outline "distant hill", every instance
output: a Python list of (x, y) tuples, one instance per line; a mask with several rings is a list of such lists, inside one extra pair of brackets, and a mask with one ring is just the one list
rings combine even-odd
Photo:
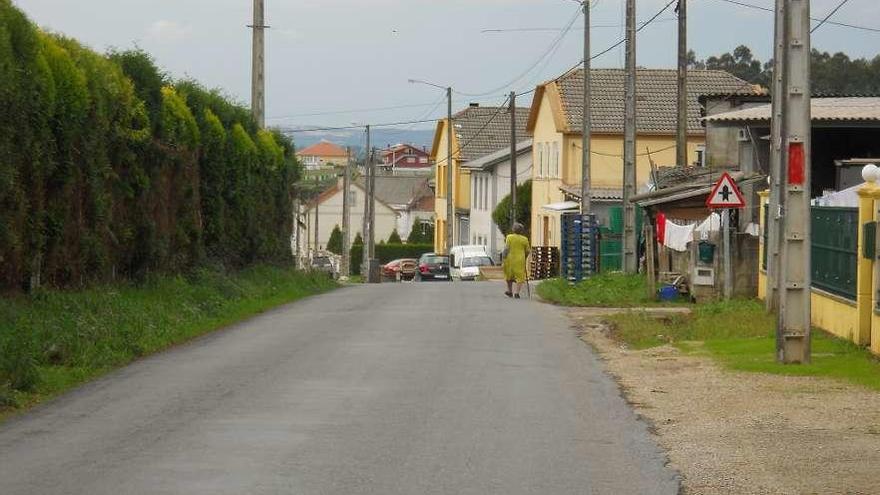
[[(434, 134), (434, 129), (417, 129), (413, 130), (385, 128), (373, 129), (371, 135), (372, 145), (377, 148), (385, 148), (390, 145), (401, 143), (412, 144), (430, 151)], [(353, 150), (361, 151), (365, 145), (364, 130), (355, 129), (355, 130), (301, 132), (288, 133), (294, 141), (298, 150), (321, 141), (326, 140), (342, 146), (351, 146)], [(311, 128), (306, 125), (300, 128)]]

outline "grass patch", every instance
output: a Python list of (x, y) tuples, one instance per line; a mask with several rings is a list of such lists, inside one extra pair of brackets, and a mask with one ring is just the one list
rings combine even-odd
[(273, 307), (334, 288), (336, 284), (324, 274), (309, 274), (278, 266), (257, 266), (235, 273), (204, 270), (188, 277), (181, 276), (161, 277), (139, 286), (129, 284), (98, 287), (80, 291), (46, 291), (31, 295), (0, 299), (0, 414), (35, 404), (137, 359), (257, 314)]
[(649, 295), (647, 281), (643, 275), (638, 275), (618, 273), (609, 273), (595, 276), (587, 279), (577, 284), (571, 284), (562, 278), (557, 278), (544, 281), (537, 286), (537, 293), (543, 299), (553, 303), (565, 306), (604, 307), (628, 307), (666, 305), (671, 304), (657, 301), (653, 295)]
[(797, 376), (810, 376), (832, 378), (880, 390), (880, 361), (865, 349), (817, 329), (813, 331), (812, 348), (812, 363), (808, 365), (780, 365), (775, 362), (775, 317), (766, 313), (763, 303), (751, 299), (712, 303), (696, 306), (692, 314), (655, 317), (643, 312), (614, 315), (606, 318), (613, 328), (615, 337), (635, 349), (644, 349), (672, 343), (687, 353), (709, 355), (727, 368), (742, 371)]

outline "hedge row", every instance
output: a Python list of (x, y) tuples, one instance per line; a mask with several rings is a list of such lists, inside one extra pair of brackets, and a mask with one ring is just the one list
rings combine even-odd
[[(375, 254), (379, 262), (383, 264), (393, 260), (404, 258), (412, 258), (417, 259), (423, 254), (433, 252), (433, 244), (377, 244), (375, 247)], [(350, 266), (351, 274), (360, 274), (363, 254), (363, 244), (356, 244), (351, 247), (351, 260)]]
[(116, 278), (139, 278), (153, 271), (180, 271), (211, 259), (238, 265), (289, 255), (291, 185), (297, 172), (292, 142), (278, 133), (259, 130), (247, 110), (191, 81), (174, 82), (159, 70), (148, 55), (138, 50), (98, 54), (68, 38), (40, 31), (7, 0), (0, 0), (0, 241), (0, 288), (27, 288), (42, 284), (66, 286)]

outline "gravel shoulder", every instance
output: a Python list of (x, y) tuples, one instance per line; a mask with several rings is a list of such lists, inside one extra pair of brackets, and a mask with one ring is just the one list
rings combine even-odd
[(608, 309), (577, 308), (568, 311), (582, 340), (595, 348), (637, 412), (650, 422), (661, 446), (667, 451), (672, 468), (682, 474), (684, 494), (873, 494), (880, 492), (880, 393), (832, 380), (726, 371), (708, 357), (685, 354), (671, 346), (639, 351), (627, 349), (611, 337), (609, 328), (601, 321)]

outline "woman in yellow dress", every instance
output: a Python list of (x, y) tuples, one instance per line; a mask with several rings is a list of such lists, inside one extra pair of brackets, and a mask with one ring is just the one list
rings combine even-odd
[[(506, 243), (504, 249), (506, 256), (503, 262), (503, 266), (507, 287), (506, 296), (511, 297), (520, 298), (520, 293), (526, 280), (526, 260), (530, 251), (530, 243), (528, 238), (523, 234), (525, 230), (521, 223), (514, 223), (513, 228), (513, 232), (506, 237)], [(516, 289), (514, 293), (513, 289), (514, 281), (516, 284)]]

